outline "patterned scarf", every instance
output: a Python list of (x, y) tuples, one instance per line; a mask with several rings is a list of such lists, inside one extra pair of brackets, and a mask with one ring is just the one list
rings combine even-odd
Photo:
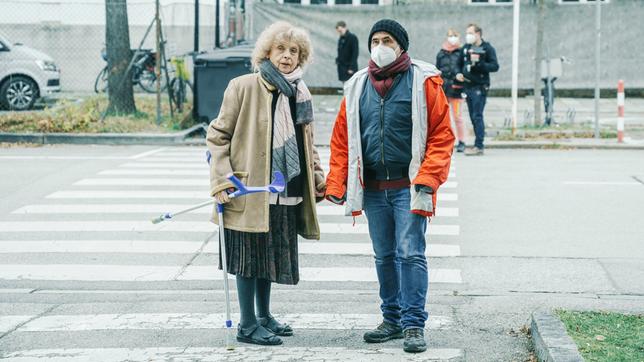
[(380, 96), (384, 98), (394, 82), (394, 79), (397, 74), (406, 72), (411, 66), (411, 59), (407, 52), (403, 52), (392, 64), (382, 68), (378, 67), (373, 60), (370, 60), (368, 66), (368, 73), (370, 81)]
[[(287, 182), (290, 181), (301, 173), (298, 149), (293, 119), (289, 103), (289, 97), (296, 96), (296, 112), (295, 125), (308, 124), (313, 122), (312, 97), (302, 78), (303, 72), (299, 66), (292, 73), (286, 74), (281, 72), (268, 60), (264, 60), (260, 65), (260, 74), (262, 78), (278, 89), (279, 93), (273, 122), (272, 170), (282, 172)], [(288, 196), (286, 188), (280, 196), (284, 197)]]

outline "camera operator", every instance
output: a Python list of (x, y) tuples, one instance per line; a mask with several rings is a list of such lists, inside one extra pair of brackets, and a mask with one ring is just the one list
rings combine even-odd
[(490, 86), (490, 78), (489, 73), (498, 71), (499, 67), (495, 50), (491, 44), (482, 39), (482, 29), (476, 24), (471, 24), (467, 27), (466, 34), (466, 44), (462, 50), (461, 65), (462, 73), (457, 75), (456, 79), (464, 83), (464, 90), (469, 113), (474, 128), (475, 138), (475, 142), (474, 147), (467, 149), (465, 154), (469, 156), (476, 155), (483, 155), (485, 130), (485, 126), (483, 116), (487, 93)]

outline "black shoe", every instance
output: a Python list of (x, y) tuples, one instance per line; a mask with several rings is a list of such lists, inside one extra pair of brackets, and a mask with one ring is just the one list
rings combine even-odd
[(461, 141), (460, 140), (456, 148), (456, 151), (460, 153), (464, 152), (466, 147), (465, 143)]
[(404, 331), (404, 338), (403, 351), (410, 353), (417, 353), (426, 351), (427, 347), (426, 342), (424, 338), (424, 330), (421, 328), (411, 328)]
[(268, 317), (262, 318), (257, 318), (259, 324), (271, 332), (278, 336), (293, 336), (293, 329), (287, 324), (283, 324), (278, 322), (274, 317), (269, 315)]
[(481, 148), (475, 147), (471, 147), (473, 148), (466, 149), (464, 153), (467, 156), (480, 156), (484, 155), (484, 150)]
[(386, 322), (382, 322), (376, 329), (366, 332), (363, 337), (366, 342), (371, 343), (381, 343), (390, 340), (403, 338), (402, 327)]
[(244, 328), (238, 327), (238, 332), (236, 338), (238, 342), (253, 344), (269, 346), (274, 345), (280, 345), (283, 343), (281, 339), (273, 333), (269, 331), (260, 325), (256, 325), (255, 327), (251, 328)]

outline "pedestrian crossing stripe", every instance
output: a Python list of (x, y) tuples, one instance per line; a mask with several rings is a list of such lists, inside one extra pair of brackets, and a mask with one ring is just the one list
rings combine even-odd
[[(74, 314), (46, 315), (33, 319), (37, 316), (14, 316), (16, 321), (25, 318), (30, 318), (16, 330), (20, 332), (62, 332), (108, 330), (137, 330), (216, 329), (224, 328), (225, 314), (221, 313), (122, 313), (117, 314)], [(280, 314), (273, 314), (280, 322), (289, 324), (295, 329), (342, 330), (365, 330), (373, 328), (382, 322), (382, 314), (299, 313), (295, 314), (286, 313)], [(426, 324), (426, 329), (444, 329), (453, 324), (451, 317), (430, 315)], [(238, 321), (240, 315), (234, 312), (231, 319)]]
[[(172, 281), (191, 281), (222, 280), (223, 276), (221, 271), (214, 265), (202, 266), (189, 266), (184, 270), (183, 265), (169, 266), (147, 265), (116, 265), (74, 264), (1, 264), (0, 269), (0, 280), (29, 280), (52, 281), (110, 281), (133, 282)], [(299, 267), (300, 281), (315, 282), (378, 282), (375, 268), (347, 267), (335, 267), (317, 268)], [(440, 283), (461, 284), (462, 280), (460, 270), (454, 269), (442, 269), (432, 268), (429, 272), (429, 283)], [(228, 277), (234, 279), (233, 275)]]
[(234, 350), (230, 351), (223, 347), (169, 347), (147, 348), (104, 348), (38, 349), (17, 351), (0, 354), (0, 359), (12, 362), (28, 362), (41, 360), (50, 362), (123, 361), (135, 362), (164, 361), (232, 361), (255, 360), (303, 361), (308, 360), (343, 362), (347, 361), (370, 362), (415, 361), (438, 361), (459, 360), (463, 358), (464, 352), (460, 349), (438, 348), (428, 348), (425, 352), (417, 354), (410, 354), (405, 352), (400, 348), (352, 349), (341, 347), (242, 347), (238, 345)]
[[(113, 204), (42, 204), (26, 205), (15, 210), (11, 213), (24, 215), (35, 214), (154, 214), (158, 214), (177, 211), (187, 209), (193, 206), (192, 204)], [(337, 205), (327, 206), (323, 204), (317, 204), (317, 212), (318, 216), (344, 216), (345, 208)], [(455, 207), (438, 207), (436, 211), (436, 217), (459, 217), (459, 209)], [(205, 207), (192, 211), (191, 214), (207, 214), (209, 215), (213, 213), (213, 207)]]
[[(153, 224), (148, 221), (40, 221), (36, 222), (28, 221), (19, 221), (15, 222), (0, 222), (0, 233), (19, 232), (152, 232), (156, 231), (165, 232), (206, 233), (218, 230), (218, 225), (205, 221), (196, 222), (184, 221), (174, 221), (157, 224)], [(331, 223), (320, 223), (320, 233), (325, 234), (369, 234), (368, 224)], [(427, 227), (426, 235), (443, 235), (456, 236), (460, 234), (460, 225), (448, 225), (432, 224)]]
[[(49, 199), (195, 199), (207, 201), (210, 196), (208, 191), (187, 191), (165, 190), (157, 190), (153, 191), (147, 190), (113, 190), (109, 191), (103, 190), (86, 190), (78, 191), (67, 190), (63, 191), (57, 191), (45, 197)], [(439, 192), (437, 196), (439, 201), (458, 201), (458, 194), (443, 192)]]
[[(204, 191), (208, 191), (210, 183), (209, 178), (205, 177), (201, 178), (158, 178), (91, 178), (83, 179), (74, 183), (75, 186), (203, 186)], [(449, 181), (441, 185), (441, 189), (453, 189), (457, 187), (457, 182), (453, 181)]]
[[(209, 178), (202, 178), (93, 178), (83, 179), (74, 183), (75, 186), (200, 186), (204, 187), (204, 190), (209, 190), (210, 183)], [(454, 181), (448, 181), (441, 185), (441, 189), (452, 189), (457, 187), (458, 183)]]
[[(8, 240), (0, 242), (0, 253), (12, 254), (21, 253), (119, 253), (146, 254), (193, 254), (199, 251), (206, 253), (218, 253), (218, 242), (209, 242), (202, 251), (203, 242), (181, 241), (169, 241), (119, 240), (40, 240), (36, 241), (20, 240)], [(351, 243), (333, 242), (307, 242), (299, 241), (298, 246), (298, 254), (303, 255), (351, 255), (372, 256), (374, 252), (370, 242)], [(426, 256), (431, 257), (453, 257), (461, 255), (459, 245), (439, 244), (428, 244), (426, 248)]]

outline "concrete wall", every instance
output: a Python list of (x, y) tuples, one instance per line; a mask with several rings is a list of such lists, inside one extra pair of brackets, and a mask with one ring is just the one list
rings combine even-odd
[[(333, 27), (338, 20), (346, 21), (351, 31), (359, 36), (361, 51), (359, 61), (359, 66), (366, 66), (369, 56), (366, 44), (369, 31), (374, 22), (384, 17), (396, 19), (405, 26), (410, 36), (410, 53), (413, 57), (434, 62), (448, 27), (455, 27), (463, 33), (468, 23), (475, 22), (483, 28), (484, 38), (496, 48), (501, 70), (492, 75), (492, 87), (496, 89), (511, 87), (512, 15), (512, 6), (473, 6), (464, 2), (428, 1), (424, 3), (394, 6), (308, 6), (255, 3), (253, 10), (253, 26), (256, 34), (273, 21), (286, 20), (309, 30), (315, 47), (315, 63), (310, 66), (307, 72), (307, 80), (312, 86), (339, 87), (334, 62), (336, 54), (337, 35)], [(551, 58), (563, 56), (572, 60), (573, 64), (564, 66), (564, 75), (555, 83), (558, 88), (580, 89), (594, 87), (594, 39), (595, 7), (590, 4), (560, 5), (555, 0), (546, 0), (547, 5), (544, 37)], [(601, 87), (615, 89), (618, 79), (625, 79), (627, 88), (644, 88), (644, 75), (639, 65), (641, 56), (634, 46), (641, 31), (640, 21), (644, 16), (644, 0), (613, 0), (603, 6), (602, 14), (603, 32), (601, 47)], [(537, 7), (524, 0), (521, 5), (519, 79), (519, 86), (523, 89), (532, 89), (536, 34)]]

